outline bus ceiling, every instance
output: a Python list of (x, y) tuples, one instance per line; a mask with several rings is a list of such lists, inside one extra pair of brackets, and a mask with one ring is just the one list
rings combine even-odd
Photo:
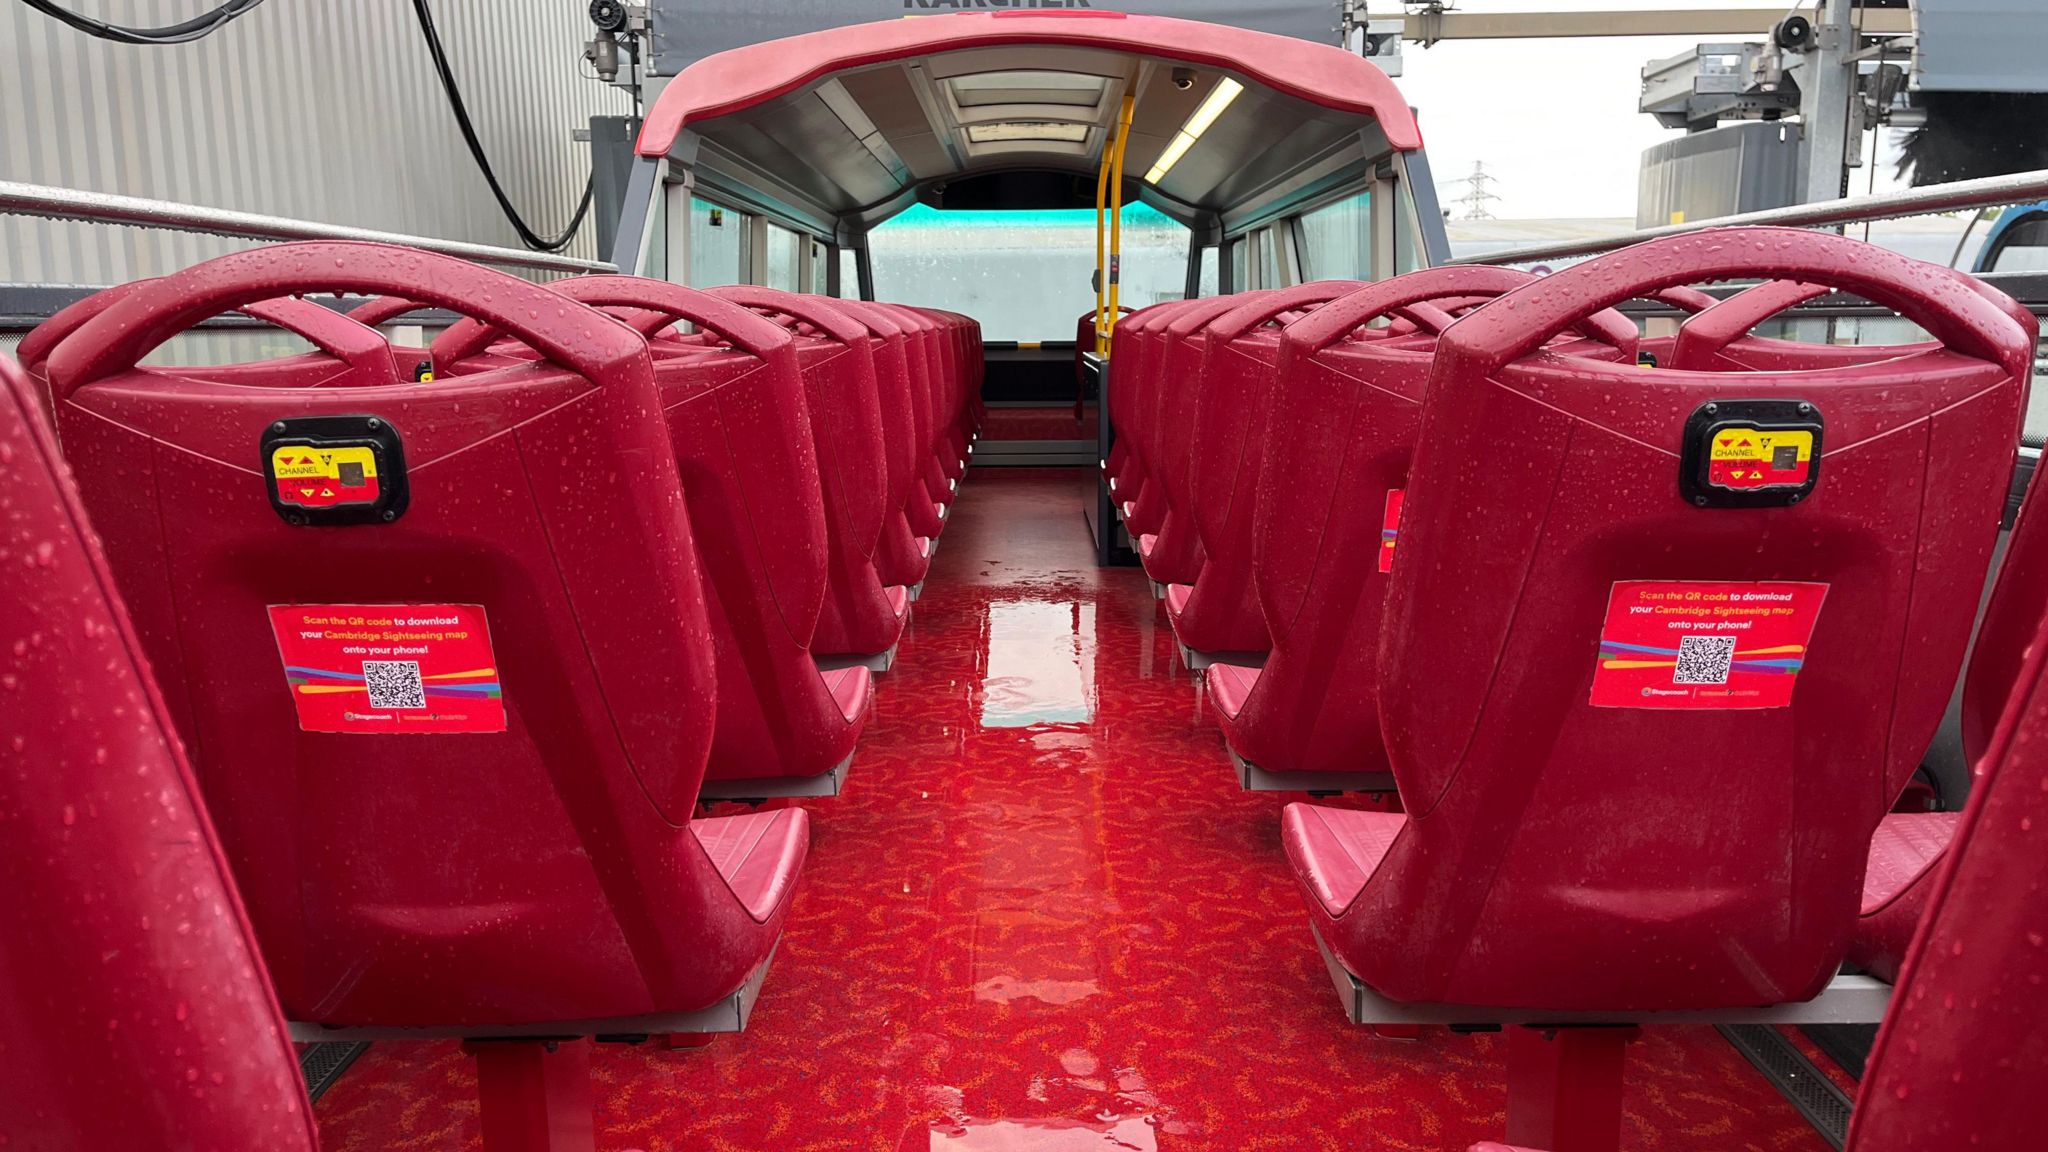
[(1126, 93), (1136, 96), (1126, 164), (1125, 201), (1139, 200), (1215, 239), (1309, 203), (1398, 174), (1418, 196), (1430, 195), (1420, 133), (1400, 92), (1377, 66), (1334, 45), (1180, 19), (1092, 10), (1017, 11), (942, 15), (829, 29), (721, 52), (692, 64), (662, 86), (642, 127), (616, 255), (623, 270), (637, 269), (655, 217), (653, 198), (674, 183), (842, 243), (918, 202), (941, 207), (1066, 207), (1088, 205)]

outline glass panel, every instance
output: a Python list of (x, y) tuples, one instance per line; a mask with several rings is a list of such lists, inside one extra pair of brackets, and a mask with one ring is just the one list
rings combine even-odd
[(839, 294), (842, 299), (858, 299), (860, 295), (858, 272), (858, 256), (856, 250), (849, 247), (839, 249), (840, 289)]
[(1275, 229), (1269, 227), (1259, 232), (1260, 277), (1258, 287), (1262, 289), (1272, 289), (1282, 287), (1285, 283), (1281, 273), (1279, 239)]
[(1371, 197), (1369, 192), (1362, 192), (1303, 215), (1300, 219), (1300, 257), (1306, 280), (1347, 279), (1371, 279)]
[(747, 216), (693, 197), (690, 208), (690, 256), (687, 283), (692, 287), (705, 288), (745, 283), (746, 230)]
[[(1078, 317), (1094, 307), (1095, 217), (1092, 209), (1040, 211), (942, 211), (918, 204), (874, 229), (868, 239), (876, 295), (887, 301), (945, 308), (974, 316), (990, 341), (1071, 341)], [(1143, 203), (1126, 205), (1122, 219), (1121, 303), (1134, 309), (1184, 296), (1190, 235), (1184, 226)]]
[(1423, 257), (1420, 251), (1418, 219), (1415, 212), (1415, 205), (1405, 182), (1392, 184), (1392, 198), (1395, 215), (1394, 225), (1395, 239), (1395, 274), (1403, 274), (1423, 267)]
[(765, 266), (762, 283), (768, 287), (795, 292), (799, 287), (798, 265), (801, 239), (797, 233), (770, 222), (766, 224)]
[(1233, 292), (1241, 292), (1249, 290), (1249, 262), (1248, 251), (1249, 241), (1247, 237), (1240, 237), (1229, 244), (1231, 261)]
[(2015, 223), (1999, 239), (2000, 246), (1993, 257), (1990, 272), (2031, 272), (2048, 271), (2048, 216), (2041, 216)]
[(1217, 296), (1219, 290), (1219, 249), (1215, 246), (1206, 246), (1201, 250), (1198, 286), (1198, 294), (1203, 297)]

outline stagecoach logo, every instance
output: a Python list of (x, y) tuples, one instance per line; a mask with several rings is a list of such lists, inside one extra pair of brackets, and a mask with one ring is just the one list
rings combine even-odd
[(965, 10), (988, 9), (1048, 9), (1093, 8), (1092, 0), (903, 0), (902, 7), (906, 10)]

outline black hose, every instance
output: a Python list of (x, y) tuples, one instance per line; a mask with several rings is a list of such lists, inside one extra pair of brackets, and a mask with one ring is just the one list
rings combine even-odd
[(212, 34), (236, 18), (254, 9), (263, 0), (228, 0), (205, 14), (178, 23), (157, 28), (142, 28), (114, 25), (71, 11), (49, 0), (22, 0), (30, 7), (79, 31), (98, 38), (129, 45), (169, 45), (193, 42)]
[(501, 209), (524, 243), (531, 249), (553, 252), (568, 246), (586, 217), (594, 194), (594, 176), (587, 181), (579, 205), (566, 228), (554, 237), (544, 237), (531, 228), (511, 202), (484, 150), (462, 98), (426, 0), (412, 0), (433, 63), (464, 141)]

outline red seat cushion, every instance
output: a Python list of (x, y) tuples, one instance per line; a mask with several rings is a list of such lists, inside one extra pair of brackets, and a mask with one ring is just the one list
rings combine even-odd
[(808, 814), (802, 809), (791, 808), (726, 817), (694, 820), (689, 827), (732, 893), (757, 923), (765, 923), (792, 889), (802, 866), (808, 843)]
[(1177, 618), (1183, 613), (1194, 589), (1192, 585), (1178, 583), (1168, 584), (1164, 598), (1166, 608), (1171, 618)]
[(1207, 682), (1211, 698), (1226, 717), (1236, 718), (1262, 673), (1260, 668), (1228, 664), (1212, 664), (1207, 671)]
[(909, 603), (908, 587), (901, 585), (891, 585), (884, 590), (891, 610), (896, 617), (901, 618), (907, 610)]
[(1144, 533), (1139, 536), (1138, 543), (1138, 550), (1141, 558), (1149, 557), (1157, 545), (1158, 537), (1153, 533)]
[(872, 676), (868, 667), (855, 666), (821, 673), (834, 700), (849, 723), (864, 714), (868, 705), (872, 684)]
[(1330, 917), (1341, 917), (1375, 871), (1407, 821), (1404, 814), (1332, 808), (1294, 802), (1283, 812), (1283, 842), (1296, 873)]
[(1873, 839), (1863, 889), (1861, 911), (1848, 956), (1851, 963), (1883, 979), (1894, 981), (1916, 926), (1927, 905), (1933, 867), (1948, 846), (1960, 821), (1960, 813), (1891, 814), (1883, 819)]

